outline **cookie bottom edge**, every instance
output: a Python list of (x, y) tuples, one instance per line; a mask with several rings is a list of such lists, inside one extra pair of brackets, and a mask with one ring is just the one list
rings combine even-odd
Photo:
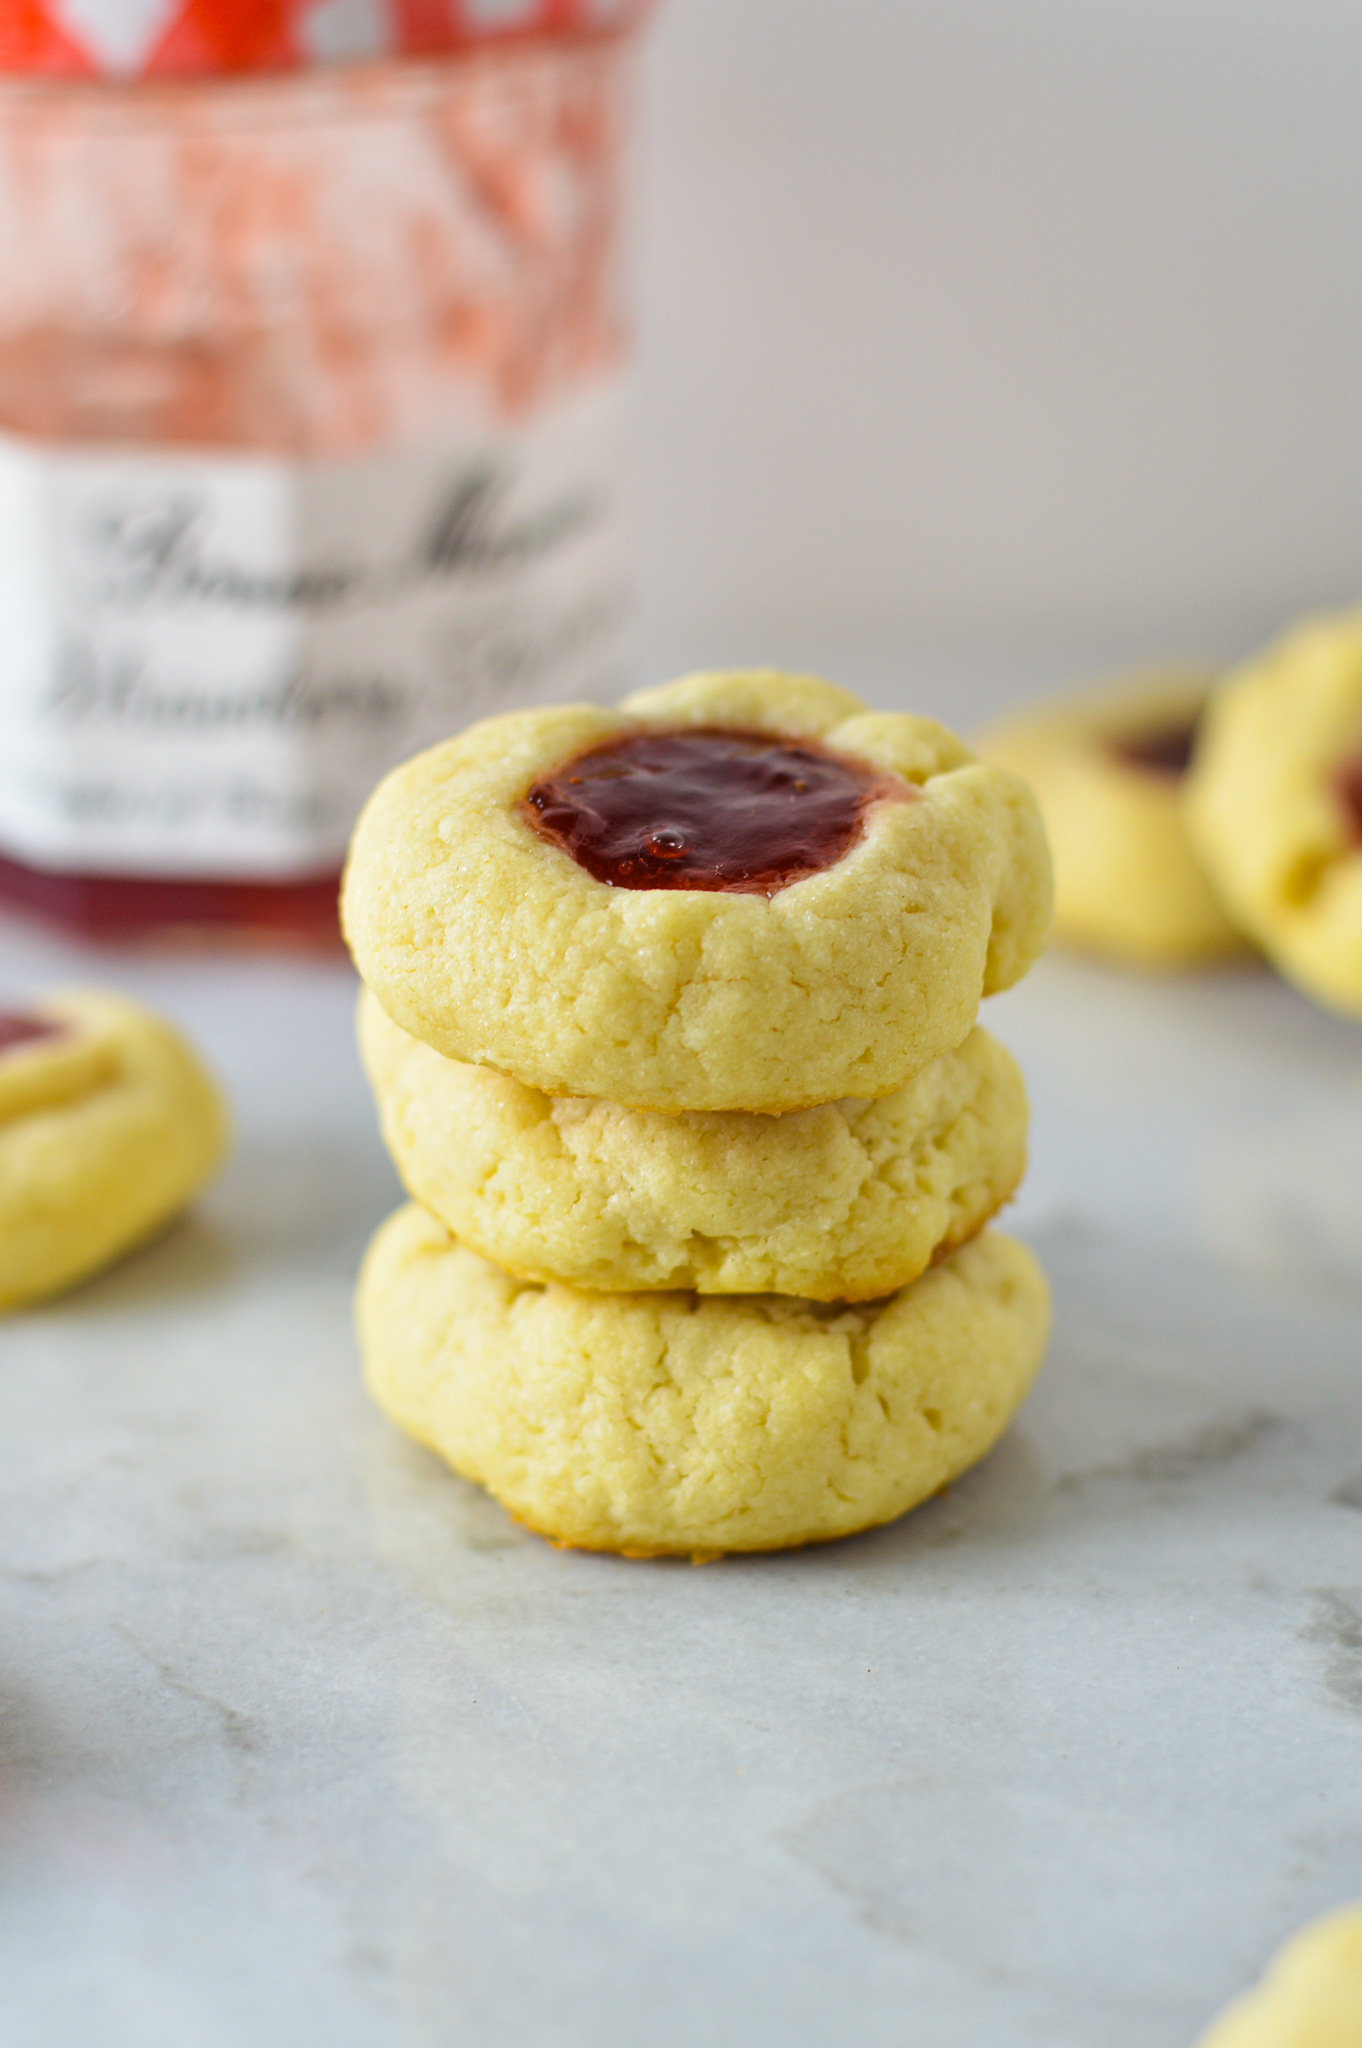
[(369, 1391), (391, 1420), (493, 1496), (517, 1522), (559, 1547), (644, 1558), (756, 1554), (838, 1540), (896, 1520), (973, 1467), (1005, 1432), (1039, 1368), (1049, 1330), (1049, 1288), (1032, 1254), (1015, 1240), (988, 1230), (892, 1297), (872, 1304), (814, 1304), (784, 1297), (608, 1296), (519, 1282), (454, 1240), (429, 1213), (412, 1204), (381, 1227), (362, 1269), (356, 1312)]

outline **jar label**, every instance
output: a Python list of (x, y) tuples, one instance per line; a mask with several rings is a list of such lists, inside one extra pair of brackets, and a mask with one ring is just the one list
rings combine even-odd
[(612, 384), (538, 418), (520, 431), (345, 462), (291, 462), (270, 457), (58, 448), (0, 436), (0, 850), (44, 869), (165, 876), (288, 879), (335, 869), (364, 796), (387, 767), (478, 717), (523, 703), (615, 695), (626, 682), (621, 390)]

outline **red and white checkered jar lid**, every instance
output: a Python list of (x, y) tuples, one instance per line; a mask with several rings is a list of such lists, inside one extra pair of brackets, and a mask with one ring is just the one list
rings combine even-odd
[(0, 0), (0, 72), (123, 79), (288, 70), (398, 56), (428, 56), (508, 39), (618, 30), (632, 26), (649, 11), (650, 0)]

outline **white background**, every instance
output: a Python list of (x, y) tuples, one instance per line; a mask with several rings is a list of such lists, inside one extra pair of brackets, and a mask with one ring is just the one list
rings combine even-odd
[(640, 230), (644, 355), (641, 455), (648, 662), (817, 659), (831, 648), (931, 659), (932, 650), (994, 648), (1037, 675), (1061, 651), (1236, 652), (1305, 606), (1356, 599), (1362, 500), (1362, 10), (1324, 0), (665, 0), (648, 47)]

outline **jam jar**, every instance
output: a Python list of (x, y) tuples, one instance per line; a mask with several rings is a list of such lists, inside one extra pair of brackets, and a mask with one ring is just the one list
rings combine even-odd
[(87, 0), (36, 0), (0, 15), (0, 900), (100, 937), (211, 930), (333, 943), (339, 863), (361, 799), (389, 765), (482, 714), (517, 704), (616, 694), (626, 683), (628, 591), (623, 446), (629, 342), (621, 263), (634, 47), (647, 0)]

